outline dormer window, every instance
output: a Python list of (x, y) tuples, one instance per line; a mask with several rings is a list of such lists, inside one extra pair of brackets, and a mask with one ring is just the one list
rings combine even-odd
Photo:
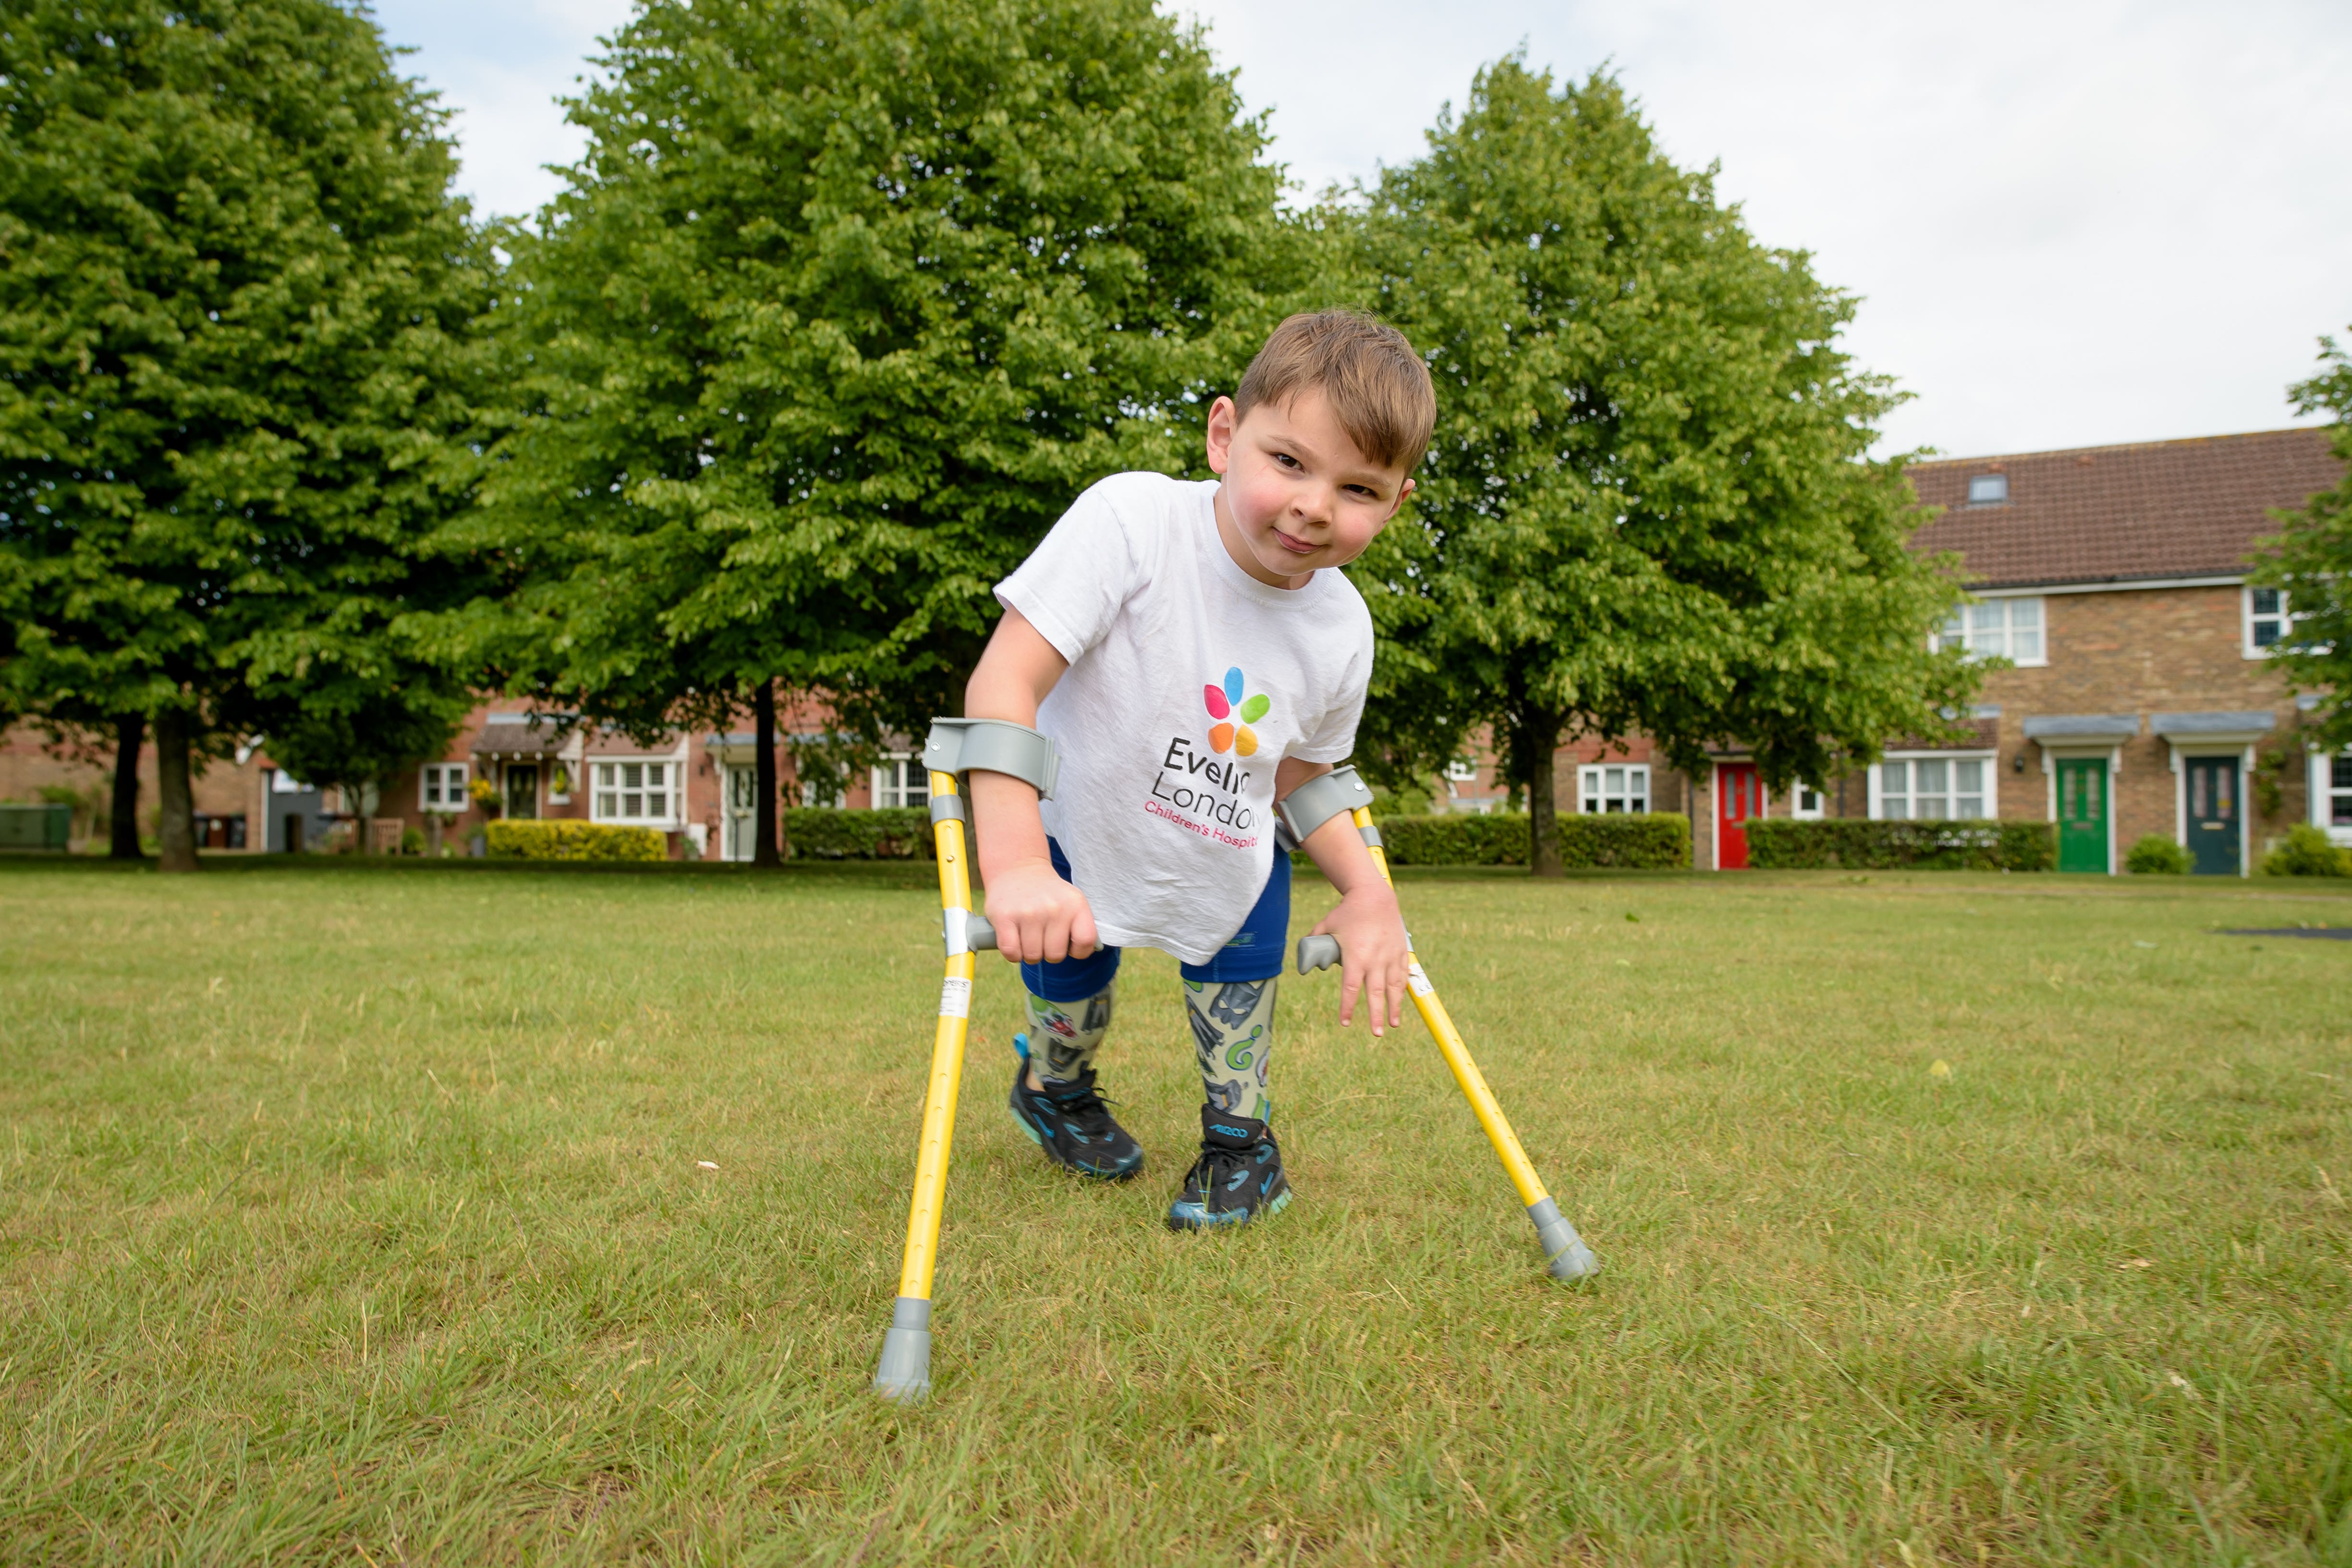
[(2006, 474), (1991, 473), (1971, 476), (1969, 481), (1969, 504), (1972, 507), (2005, 505), (2010, 497)]

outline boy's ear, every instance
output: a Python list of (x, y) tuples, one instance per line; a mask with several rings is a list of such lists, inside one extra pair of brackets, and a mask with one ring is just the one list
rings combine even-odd
[(1213, 401), (1208, 415), (1204, 443), (1207, 464), (1213, 473), (1223, 476), (1228, 470), (1232, 444), (1238, 426), (1237, 407), (1230, 396), (1220, 396)]

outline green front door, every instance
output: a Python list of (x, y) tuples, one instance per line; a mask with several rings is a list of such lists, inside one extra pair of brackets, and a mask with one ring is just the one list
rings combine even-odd
[(2106, 759), (2061, 759), (2055, 764), (2058, 801), (2058, 871), (2105, 873), (2109, 871), (2108, 779)]
[(2240, 875), (2241, 806), (2239, 781), (2240, 758), (2233, 757), (2185, 758), (2188, 840), (2196, 874)]
[(539, 790), (540, 770), (538, 766), (509, 763), (505, 767), (505, 815), (511, 820), (533, 820), (539, 817)]

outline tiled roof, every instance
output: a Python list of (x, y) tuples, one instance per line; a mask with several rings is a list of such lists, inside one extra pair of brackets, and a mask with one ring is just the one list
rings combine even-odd
[[(2269, 509), (2297, 507), (2342, 478), (2344, 465), (2330, 454), (2326, 428), (2303, 429), (1916, 464), (1906, 468), (1923, 505), (1946, 508), (1914, 537), (1915, 549), (1958, 552), (1965, 559), (1964, 579), (1971, 588), (2022, 587), (2234, 574), (2246, 567), (2252, 540), (2278, 531)], [(1969, 506), (1969, 478), (1995, 472), (2007, 476), (2009, 499), (2002, 505)]]

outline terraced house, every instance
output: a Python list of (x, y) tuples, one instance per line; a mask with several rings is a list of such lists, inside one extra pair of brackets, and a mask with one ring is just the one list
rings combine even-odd
[[(1923, 506), (1940, 509), (1916, 537), (1919, 549), (1958, 554), (1973, 601), (1937, 637), (2003, 665), (1989, 672), (1964, 739), (1895, 745), (1871, 768), (1787, 791), (1767, 790), (1751, 758), (1726, 745), (1696, 777), (1670, 768), (1643, 737), (1578, 740), (1555, 757), (1556, 798), (1564, 812), (1688, 811), (1696, 866), (1731, 870), (1747, 864), (1746, 823), (1762, 816), (2053, 821), (2062, 871), (2113, 873), (2138, 837), (2162, 833), (2187, 846), (2200, 873), (2243, 875), (2288, 825), (2309, 821), (2352, 846), (2352, 753), (2323, 755), (2305, 745), (2297, 706), (2270, 656), (2292, 628), (2292, 603), (2245, 580), (2255, 543), (2342, 474), (2321, 429), (2298, 430), (1927, 463), (1909, 470)], [(199, 783), (200, 841), (213, 849), (301, 850), (357, 839), (389, 849), (419, 822), (465, 842), (488, 817), (576, 819), (658, 829), (675, 854), (751, 858), (756, 758), (749, 733), (678, 733), (653, 745), (532, 719), (513, 704), (478, 708), (440, 758), (420, 759), (362, 808), (275, 769), (263, 743), (208, 769)], [(911, 744), (835, 788), (803, 788), (781, 747), (777, 771), (787, 803), (919, 807), (927, 788)], [(85, 788), (100, 777), (97, 761), (68, 758), (23, 727), (0, 738), (0, 798), (23, 798), (46, 786)], [(1491, 811), (1507, 800), (1485, 755), (1448, 770), (1437, 810)], [(807, 707), (779, 717), (786, 731), (821, 728), (823, 711)]]
[(2352, 845), (2352, 754), (2323, 755), (2304, 745), (2295, 702), (2269, 659), (2291, 627), (2292, 604), (2245, 581), (2255, 541), (2278, 530), (2273, 510), (2298, 507), (2342, 476), (2322, 430), (2299, 430), (1918, 464), (1909, 470), (1922, 503), (1943, 510), (1917, 534), (1917, 549), (1958, 554), (1973, 602), (1939, 632), (1942, 640), (2009, 664), (1989, 673), (1965, 741), (1898, 746), (1868, 770), (1775, 800), (1736, 747), (1714, 758), (1708, 778), (1689, 781), (1697, 864), (1728, 869), (1747, 863), (1743, 822), (1761, 814), (2048, 821), (2057, 824), (2060, 870), (2112, 873), (2137, 837), (2163, 833), (2187, 846), (2200, 874), (2243, 875), (2286, 826), (2307, 820)]

